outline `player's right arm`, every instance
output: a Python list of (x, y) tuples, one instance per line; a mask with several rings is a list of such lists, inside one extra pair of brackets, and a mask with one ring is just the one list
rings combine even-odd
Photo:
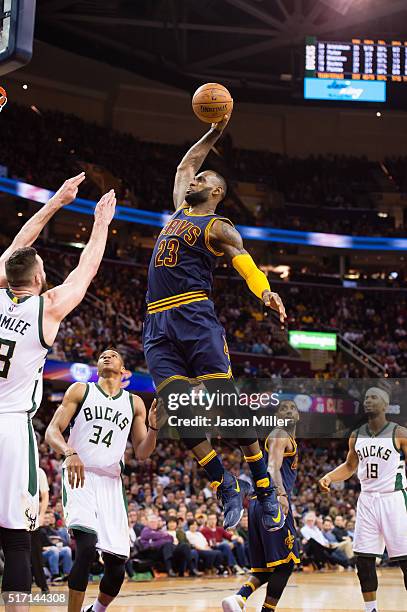
[(184, 202), (186, 191), (197, 172), (201, 167), (209, 152), (222, 134), (231, 116), (226, 114), (222, 121), (216, 123), (212, 123), (211, 128), (199, 141), (192, 146), (183, 158), (177, 168), (174, 184), (173, 194), (173, 198), (175, 209), (178, 209)]
[(56, 451), (62, 454), (66, 457), (64, 466), (67, 470), (69, 484), (73, 488), (83, 486), (85, 477), (83, 464), (75, 449), (69, 446), (63, 437), (63, 433), (68, 427), (84, 397), (86, 390), (86, 384), (77, 382), (68, 388), (64, 396), (62, 403), (56, 411), (45, 433), (45, 441)]
[(284, 454), (288, 449), (288, 444), (292, 445), (288, 437), (283, 437), (277, 433), (276, 435), (270, 435), (268, 439), (269, 448), (268, 451), (268, 470), (273, 481), (277, 488), (277, 495), (283, 511), (286, 517), (289, 510), (289, 505), (287, 493), (284, 486), (281, 473), (281, 469), (284, 458)]
[(340, 465), (332, 471), (327, 473), (324, 477), (319, 480), (319, 485), (322, 491), (329, 492), (329, 490), (331, 483), (347, 480), (353, 476), (358, 467), (359, 460), (355, 450), (356, 436), (355, 432), (353, 432), (349, 440), (349, 450), (345, 462)]
[(210, 242), (214, 242), (216, 246), (231, 262), (236, 271), (243, 277), (246, 282), (248, 287), (265, 305), (278, 312), (281, 323), (284, 323), (287, 316), (283, 303), (280, 297), (277, 293), (271, 291), (269, 283), (265, 274), (258, 268), (250, 254), (246, 251), (243, 244), (243, 240), (240, 234), (231, 224), (219, 219), (211, 225), (209, 234)]
[(60, 322), (82, 301), (91, 282), (97, 273), (105, 250), (108, 234), (108, 229), (115, 213), (116, 199), (115, 194), (113, 189), (100, 198), (95, 209), (95, 219), (90, 238), (81, 255), (78, 265), (68, 276), (63, 284), (47, 291), (44, 295), (44, 315), (43, 328), (44, 340), (48, 345), (52, 345), (58, 331)]
[(17, 234), (11, 244), (0, 257), (0, 287), (8, 287), (5, 272), (5, 262), (17, 249), (30, 246), (34, 243), (47, 223), (54, 215), (59, 210), (64, 206), (72, 202), (76, 197), (79, 186), (85, 179), (85, 173), (82, 172), (76, 176), (66, 180), (57, 192), (39, 209), (23, 226)]

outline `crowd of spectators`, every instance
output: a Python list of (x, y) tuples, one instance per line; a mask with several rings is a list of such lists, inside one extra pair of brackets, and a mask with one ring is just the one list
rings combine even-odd
[[(225, 212), (241, 223), (328, 232), (376, 235), (403, 235), (404, 228), (395, 229), (393, 218), (384, 220), (367, 213), (375, 209), (374, 193), (383, 190), (383, 178), (388, 179), (381, 166), (362, 157), (358, 158), (333, 155), (292, 158), (267, 151), (249, 151), (236, 149), (229, 134), (218, 146), (220, 156), (211, 155), (208, 163), (224, 174), (231, 186), (230, 195), (224, 207)], [(53, 111), (40, 111), (11, 104), (7, 107), (7, 120), (0, 135), (0, 143), (5, 156), (0, 158), (0, 164), (8, 168), (8, 176), (55, 190), (68, 175), (82, 169), (87, 170), (88, 180), (81, 187), (81, 196), (97, 199), (103, 189), (114, 186), (122, 205), (159, 211), (171, 209), (172, 183), (177, 164), (189, 144), (182, 146), (143, 142), (130, 135), (84, 121), (75, 116)], [(264, 184), (265, 198), (253, 209), (248, 208), (239, 200), (237, 183), (243, 180)], [(406, 160), (401, 158), (387, 162), (394, 175), (389, 183), (389, 190), (404, 189)], [(288, 208), (275, 208), (273, 201), (279, 200), (283, 203), (304, 205), (301, 214), (295, 214)], [(350, 209), (360, 209), (360, 217), (351, 221), (345, 213)], [(332, 217), (332, 209), (337, 209), (338, 213)]]

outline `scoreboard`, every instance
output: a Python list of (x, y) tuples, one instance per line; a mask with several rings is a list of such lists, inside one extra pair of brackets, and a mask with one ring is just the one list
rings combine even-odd
[(378, 81), (407, 82), (407, 41), (394, 41), (388, 42), (381, 40), (360, 39), (356, 38), (348, 42), (319, 41), (316, 37), (307, 37), (306, 42), (305, 67), (305, 78), (332, 79), (349, 79), (363, 81)]

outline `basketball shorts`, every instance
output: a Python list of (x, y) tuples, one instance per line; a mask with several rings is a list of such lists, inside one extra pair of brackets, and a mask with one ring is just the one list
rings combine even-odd
[(251, 572), (260, 572), (270, 571), (275, 567), (292, 561), (296, 564), (300, 564), (299, 551), (294, 520), (291, 509), (289, 512), (284, 525), (280, 530), (272, 532), (266, 531), (262, 525), (262, 506), (257, 499), (252, 499), (251, 498), (248, 513), (249, 545), (250, 560), (252, 567)]
[(97, 474), (93, 472), (85, 470), (85, 479), (83, 487), (71, 488), (68, 481), (67, 470), (63, 468), (63, 484), (62, 497), (65, 521), (68, 529), (75, 529), (97, 534), (97, 546), (99, 550), (127, 558), (130, 551), (129, 533), (127, 513), (127, 502), (124, 491), (121, 476), (110, 476)]
[(38, 526), (39, 503), (38, 484), (38, 468), (39, 464), (37, 444), (31, 421), (26, 413), (0, 414), (0, 526), (9, 529), (18, 529), (35, 530)]
[(148, 368), (158, 392), (168, 383), (176, 379), (193, 379), (201, 381), (212, 378), (232, 378), (229, 354), (224, 327), (219, 322), (215, 313), (213, 302), (209, 299), (146, 315), (143, 331), (143, 343), (145, 356)]
[(372, 493), (362, 492), (358, 499), (353, 549), (355, 554), (367, 556), (382, 556), (386, 547), (389, 558), (393, 560), (407, 559), (407, 493), (404, 489), (388, 493)]

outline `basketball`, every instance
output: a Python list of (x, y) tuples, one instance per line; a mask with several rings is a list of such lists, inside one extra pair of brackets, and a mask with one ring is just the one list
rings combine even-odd
[(192, 107), (195, 114), (200, 120), (206, 123), (220, 122), (224, 116), (232, 111), (233, 107), (233, 100), (229, 91), (223, 85), (215, 83), (207, 83), (198, 88), (194, 94), (192, 101)]

